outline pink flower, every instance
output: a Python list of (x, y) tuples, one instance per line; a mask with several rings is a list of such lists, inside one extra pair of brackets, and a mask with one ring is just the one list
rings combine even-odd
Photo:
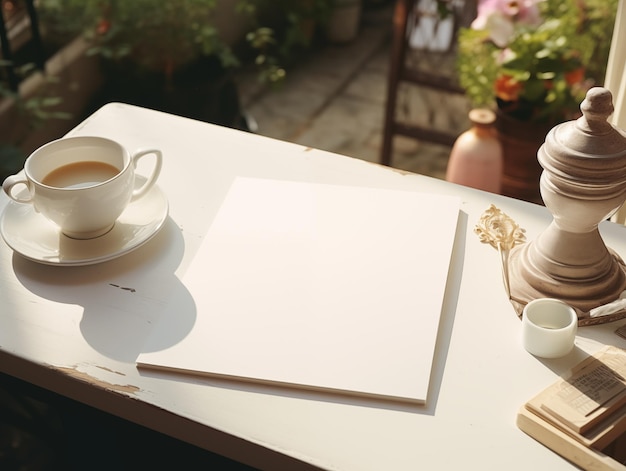
[(515, 32), (516, 25), (525, 25), (532, 26), (537, 25), (541, 22), (541, 18), (538, 3), (544, 0), (480, 0), (478, 6), (478, 13), (477, 17), (472, 24), (472, 28), (480, 30), (485, 30), (489, 31), (490, 37), (498, 47), (504, 47), (508, 44)]
[(538, 4), (545, 0), (479, 0), (477, 17), (472, 25), (476, 29), (482, 29), (486, 23), (487, 17), (492, 14), (497, 13), (509, 18), (510, 20), (521, 24), (531, 25), (537, 25), (541, 19)]
[(515, 52), (513, 51), (509, 48), (503, 48), (498, 54), (496, 58), (497, 65), (501, 65), (515, 58), (516, 56)]

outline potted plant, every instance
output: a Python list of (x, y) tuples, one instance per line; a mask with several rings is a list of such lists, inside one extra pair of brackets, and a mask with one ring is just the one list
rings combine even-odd
[(480, 0), (478, 6), (478, 14), (470, 28), (461, 28), (459, 32), (457, 66), (459, 81), (474, 106), (495, 108), (498, 117), (496, 127), (504, 150), (503, 193), (520, 199), (539, 200), (539, 177), (542, 170), (536, 159), (536, 153), (550, 128), (559, 123), (579, 116), (579, 106), (589, 88), (603, 82), (618, 0), (528, 0), (513, 2), (509, 0)]
[(355, 39), (358, 33), (362, 7), (362, 0), (333, 0), (332, 7), (329, 17), (326, 32), (329, 41), (336, 43), (346, 43)]
[[(330, 0), (233, 0), (220, 2), (216, 0), (108, 0), (41, 0), (39, 6), (42, 23), (48, 30), (60, 34), (83, 34), (92, 46), (89, 53), (102, 56), (107, 79), (105, 101), (118, 100), (233, 127), (247, 128), (240, 109), (237, 88), (231, 71), (251, 57), (260, 69), (260, 77), (267, 82), (281, 81), (285, 74), (282, 63), (296, 47), (307, 46), (306, 24), (322, 17)], [(225, 30), (234, 28), (239, 30), (234, 34)]]
[[(36, 133), (44, 128), (54, 128), (53, 121), (67, 121), (71, 118), (71, 114), (59, 108), (63, 101), (57, 86), (58, 78), (51, 74), (39, 80), (40, 84), (36, 91), (25, 95), (13, 90), (0, 81), (0, 128), (3, 132), (0, 136), (0, 182), (7, 176), (15, 173), (21, 169), (26, 158), (26, 153), (34, 147), (40, 144)], [(13, 69), (16, 75), (21, 80), (30, 75), (35, 67), (31, 62)], [(0, 63), (0, 73), (4, 64)], [(34, 76), (32, 80), (38, 80)]]
[(248, 43), (255, 52), (254, 62), (259, 68), (259, 79), (265, 84), (276, 84), (282, 82), (286, 75), (285, 67), (298, 58), (301, 52), (306, 50), (314, 44), (318, 30), (327, 25), (332, 12), (332, 8), (335, 0), (239, 0), (238, 9), (246, 13), (251, 20), (251, 27), (246, 37)]
[(38, 4), (41, 22), (48, 38), (82, 34), (90, 45), (89, 54), (96, 54), (103, 58), (102, 65), (106, 78), (100, 101), (122, 101), (239, 128), (241, 116), (236, 91), (227, 68), (237, 62), (229, 45), (223, 40), (214, 24), (217, 0), (191, 0), (169, 1), (139, 0), (128, 1), (114, 0), (104, 2), (97, 0), (43, 0)]

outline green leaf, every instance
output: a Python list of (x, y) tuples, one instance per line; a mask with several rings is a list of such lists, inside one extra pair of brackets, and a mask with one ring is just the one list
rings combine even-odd
[(546, 92), (545, 85), (545, 81), (535, 80), (530, 80), (524, 83), (524, 90), (523, 94), (524, 98), (530, 101), (534, 101), (542, 99)]

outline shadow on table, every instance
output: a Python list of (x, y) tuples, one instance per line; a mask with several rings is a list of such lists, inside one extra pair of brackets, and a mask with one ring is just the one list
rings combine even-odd
[[(0, 469), (10, 471), (50, 470), (65, 469), (69, 470), (200, 469), (215, 469), (235, 471), (248, 471), (252, 468), (169, 437), (5, 375), (0, 375)], [(183, 338), (191, 329), (195, 321), (195, 305), (175, 273), (183, 257), (184, 242), (180, 229), (169, 217), (164, 227), (151, 241), (131, 253), (112, 261), (82, 267), (62, 267), (37, 264), (17, 255), (13, 255), (13, 268), (20, 283), (36, 296), (68, 305), (68, 316), (57, 320), (64, 330), (77, 312), (81, 315), (79, 328), (88, 346), (105, 356), (124, 362), (134, 362), (147, 336), (167, 305), (168, 296), (175, 292), (177, 299), (188, 299), (187, 305), (176, 312), (178, 316), (177, 330), (171, 333), (170, 340)]]
[[(175, 274), (184, 254), (184, 241), (181, 231), (172, 219), (168, 218), (163, 228), (152, 240), (136, 250), (117, 259), (98, 264), (85, 266), (52, 266), (37, 264), (14, 254), (13, 266), (17, 278), (24, 287), (37, 296), (68, 305), (67, 312), (74, 316), (77, 309), (81, 310), (80, 330), (86, 342), (99, 353), (115, 360), (134, 363), (153, 327), (168, 306), (168, 298), (173, 294), (186, 305), (176, 308), (177, 317), (176, 330), (171, 332), (168, 340), (176, 342), (183, 338), (193, 327), (196, 317), (195, 307), (192, 298)], [(72, 320), (69, 316), (58, 320), (62, 324)]]

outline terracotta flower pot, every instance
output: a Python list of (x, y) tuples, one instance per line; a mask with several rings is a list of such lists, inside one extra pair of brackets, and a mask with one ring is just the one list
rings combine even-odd
[(552, 127), (552, 124), (518, 120), (498, 111), (495, 125), (498, 138), (501, 144), (503, 153), (503, 170), (501, 192), (504, 195), (519, 199), (538, 203), (542, 203), (539, 186), (542, 169), (537, 159), (537, 153), (540, 147), (544, 142), (547, 134)]
[(331, 42), (339, 44), (343, 43), (347, 43), (353, 40), (357, 37), (358, 33), (362, 7), (361, 0), (336, 0), (330, 15), (326, 29), (327, 38)]

